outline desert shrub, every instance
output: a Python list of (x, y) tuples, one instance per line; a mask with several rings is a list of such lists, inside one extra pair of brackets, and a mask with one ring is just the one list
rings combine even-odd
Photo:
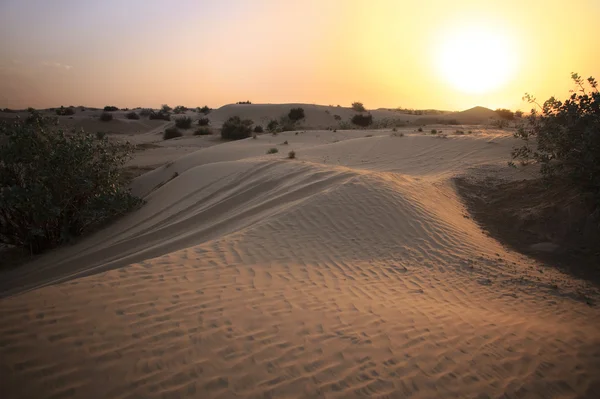
[(212, 132), (210, 128), (206, 127), (199, 127), (194, 131), (194, 135), (212, 135)]
[(403, 132), (399, 132), (395, 131), (390, 135), (393, 137), (404, 137), (404, 133)]
[(281, 132), (290, 131), (296, 130), (297, 126), (297, 121), (289, 118), (288, 115), (285, 115), (281, 116), (278, 122), (278, 127), (277, 131)]
[(114, 106), (105, 106), (103, 110), (106, 112), (114, 112), (119, 110), (118, 107)]
[(515, 116), (515, 113), (508, 109), (504, 109), (500, 108), (495, 110), (499, 117), (505, 120), (513, 120)]
[(144, 108), (146, 109), (142, 109), (139, 111), (139, 115), (142, 116), (146, 117), (150, 116), (153, 112), (153, 110), (152, 109)]
[(263, 127), (260, 125), (258, 125), (254, 127), (253, 131), (256, 133), (263, 133), (264, 131)]
[(340, 121), (342, 119), (340, 115), (335, 114), (334, 117), (334, 118), (336, 121)]
[(169, 106), (167, 104), (163, 104), (161, 107), (160, 111), (163, 113), (169, 113), (174, 110)]
[(253, 121), (248, 119), (243, 120), (237, 116), (231, 116), (227, 121), (223, 123), (221, 130), (221, 135), (222, 139), (231, 140), (235, 140), (244, 139), (250, 137), (252, 130)]
[(432, 129), (431, 132), (431, 134), (436, 134), (439, 132), (435, 129)]
[(0, 214), (0, 242), (24, 248), (33, 253), (38, 253), (66, 242), (108, 220), (124, 213), (141, 203), (126, 190), (121, 182), (121, 168), (129, 158), (133, 148), (127, 143), (98, 139), (96, 135), (80, 131), (65, 132), (49, 119), (36, 114), (23, 121), (14, 121), (0, 125)]
[(357, 114), (353, 116), (351, 120), (352, 124), (359, 126), (364, 127), (371, 125), (373, 122), (373, 118), (371, 114), (363, 115), (365, 114)]
[(106, 132), (98, 131), (94, 134), (96, 134), (96, 138), (100, 140), (104, 139), (106, 136)]
[(463, 135), (466, 133), (462, 130), (456, 130), (455, 133), (457, 135)]
[(173, 113), (176, 114), (181, 114), (185, 113), (188, 109), (187, 107), (181, 105), (178, 105), (173, 109)]
[(252, 104), (251, 101), (247, 100), (248, 101), (239, 101), (235, 104)]
[(295, 150), (294, 152), (293, 150), (288, 153), (288, 158), (291, 159), (295, 159), (296, 157), (296, 155)]
[(267, 150), (267, 154), (272, 154), (277, 153), (280, 151), (276, 148), (269, 148), (271, 149)]
[(358, 102), (353, 102), (352, 105), (352, 109), (357, 112), (365, 112), (366, 110), (363, 104), (364, 103)]
[(295, 122), (305, 118), (304, 108), (293, 108), (288, 112), (288, 117), (290, 120)]
[(277, 120), (271, 120), (267, 125), (267, 130), (270, 132), (276, 132), (279, 126), (279, 124)]
[(201, 118), (199, 119), (198, 120), (198, 125), (201, 126), (208, 126), (210, 122), (208, 118)]
[(107, 112), (103, 112), (100, 116), (100, 120), (106, 122), (111, 121), (113, 120), (113, 116), (111, 113)]
[(493, 126), (499, 129), (503, 129), (509, 126), (509, 121), (504, 119), (500, 119), (492, 121), (492, 126)]
[(204, 114), (205, 115), (209, 114), (211, 110), (208, 106), (204, 105), (206, 106), (201, 107), (203, 108), (198, 108), (198, 110), (199, 112)]
[(523, 116), (523, 111), (519, 110), (517, 110), (514, 112), (514, 116), (517, 118), (522, 118)]
[(157, 112), (153, 111), (150, 112), (149, 117), (150, 120), (161, 120), (170, 121), (171, 119), (170, 114), (161, 110)]
[(140, 118), (140, 117), (135, 111), (131, 111), (126, 114), (126, 118), (132, 120), (139, 120)]
[(62, 116), (74, 115), (75, 113), (75, 108), (73, 107), (67, 107), (61, 106), (61, 107), (55, 110), (56, 114)]
[(419, 131), (417, 132), (423, 132), (423, 128), (421, 127), (420, 126), (417, 130)]
[(562, 177), (584, 190), (594, 194), (596, 207), (600, 207), (600, 95), (597, 81), (592, 77), (588, 78), (587, 82), (576, 73), (572, 73), (571, 77), (577, 88), (564, 102), (552, 97), (540, 106), (532, 95), (526, 94), (524, 99), (538, 106), (540, 110), (534, 108), (527, 118), (527, 122), (516, 131), (515, 137), (524, 140), (524, 145), (513, 149), (512, 158), (523, 163), (536, 162), (541, 165), (541, 175), (550, 182)]
[(165, 129), (165, 130), (163, 134), (163, 140), (167, 140), (175, 138), (180, 137), (183, 135), (179, 130), (177, 127), (172, 127)]
[(192, 123), (192, 119), (189, 117), (183, 117), (181, 118), (176, 118), (175, 120), (175, 124), (177, 128), (183, 129), (187, 129), (191, 128)]

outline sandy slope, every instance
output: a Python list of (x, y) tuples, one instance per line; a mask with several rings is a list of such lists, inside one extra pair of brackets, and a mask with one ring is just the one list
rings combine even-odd
[[(265, 136), (201, 149), (137, 178), (132, 189), (148, 201), (145, 207), (72, 247), (60, 249), (2, 277), (0, 285), (4, 293), (24, 293), (0, 299), (0, 388), (11, 398), (47, 397), (116, 398), (181, 397), (388, 397), (438, 398), (442, 397), (595, 398), (600, 397), (600, 310), (582, 301), (582, 293), (594, 304), (600, 297), (596, 289), (510, 251), (488, 236), (469, 218), (450, 178), (458, 175), (524, 177), (504, 166), (512, 140), (506, 133), (492, 131), (444, 139), (418, 134), (407, 128), (405, 137), (392, 137), (389, 131), (315, 131)], [(280, 149), (278, 154), (264, 155), (271, 146)], [(284, 158), (292, 148), (299, 159)]]

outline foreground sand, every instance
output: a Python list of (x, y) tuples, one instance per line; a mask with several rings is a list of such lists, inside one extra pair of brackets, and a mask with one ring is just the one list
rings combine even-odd
[[(272, 135), (201, 149), (136, 179), (133, 190), (148, 201), (145, 207), (76, 245), (55, 252), (3, 276), (0, 288), (9, 296), (0, 300), (0, 383), (4, 398), (151, 398), (327, 397), (462, 398), (600, 398), (600, 315), (597, 289), (504, 248), (470, 219), (451, 182), (454, 176), (520, 178), (527, 177), (505, 167), (512, 140), (506, 132), (486, 131), (441, 139), (405, 130), (406, 137), (393, 137), (390, 131), (315, 131)], [(290, 149), (296, 150), (298, 160), (284, 159)], [(279, 154), (263, 155), (271, 146), (279, 149)]]

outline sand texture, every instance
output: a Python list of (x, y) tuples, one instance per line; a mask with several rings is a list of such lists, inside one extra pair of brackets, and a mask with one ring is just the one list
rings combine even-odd
[[(447, 139), (415, 132), (415, 127), (398, 130), (406, 136), (395, 137), (390, 130), (289, 132), (211, 146), (181, 155), (171, 149), (158, 168), (135, 179), (132, 190), (148, 201), (144, 207), (74, 245), (53, 251), (19, 268), (3, 272), (0, 287), (0, 391), (3, 398), (474, 398), (600, 398), (600, 318), (598, 289), (503, 247), (472, 220), (454, 186), (452, 177), (522, 179), (530, 175), (505, 166), (514, 139), (509, 132), (473, 128), (474, 134), (452, 135), (449, 126)], [(295, 150), (298, 159), (287, 159), (288, 151)], [(279, 149), (278, 154), (265, 155), (272, 146)]]

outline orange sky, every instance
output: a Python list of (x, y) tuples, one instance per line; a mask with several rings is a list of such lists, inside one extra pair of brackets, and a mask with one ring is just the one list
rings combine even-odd
[[(265, 0), (178, 1), (175, 7), (168, 2), (148, 1), (3, 0), (0, 4), (0, 32), (5, 40), (0, 48), (0, 107), (46, 107), (62, 105), (102, 106), (112, 104), (122, 107), (149, 106), (156, 107), (161, 104), (216, 107), (241, 100), (250, 100), (255, 103), (281, 103), (292, 102), (348, 105), (353, 101), (362, 101), (368, 108), (387, 107), (430, 108), (457, 110), (479, 105), (490, 107), (525, 108), (520, 99), (527, 90), (543, 100), (552, 95), (565, 96), (570, 86), (570, 71), (600, 77), (600, 0), (544, 1), (539, 0), (469, 1), (424, 0), (418, 1), (364, 0), (305, 0), (300, 2)], [(488, 67), (477, 68), (482, 59), (492, 68), (510, 59), (515, 69), (500, 86), (478, 93), (466, 92), (449, 80), (446, 72), (459, 73), (463, 69), (487, 80)], [(486, 39), (467, 44), (451, 42), (462, 33)], [(501, 48), (478, 31), (482, 29), (507, 45)], [(456, 51), (453, 44), (470, 51)]]

